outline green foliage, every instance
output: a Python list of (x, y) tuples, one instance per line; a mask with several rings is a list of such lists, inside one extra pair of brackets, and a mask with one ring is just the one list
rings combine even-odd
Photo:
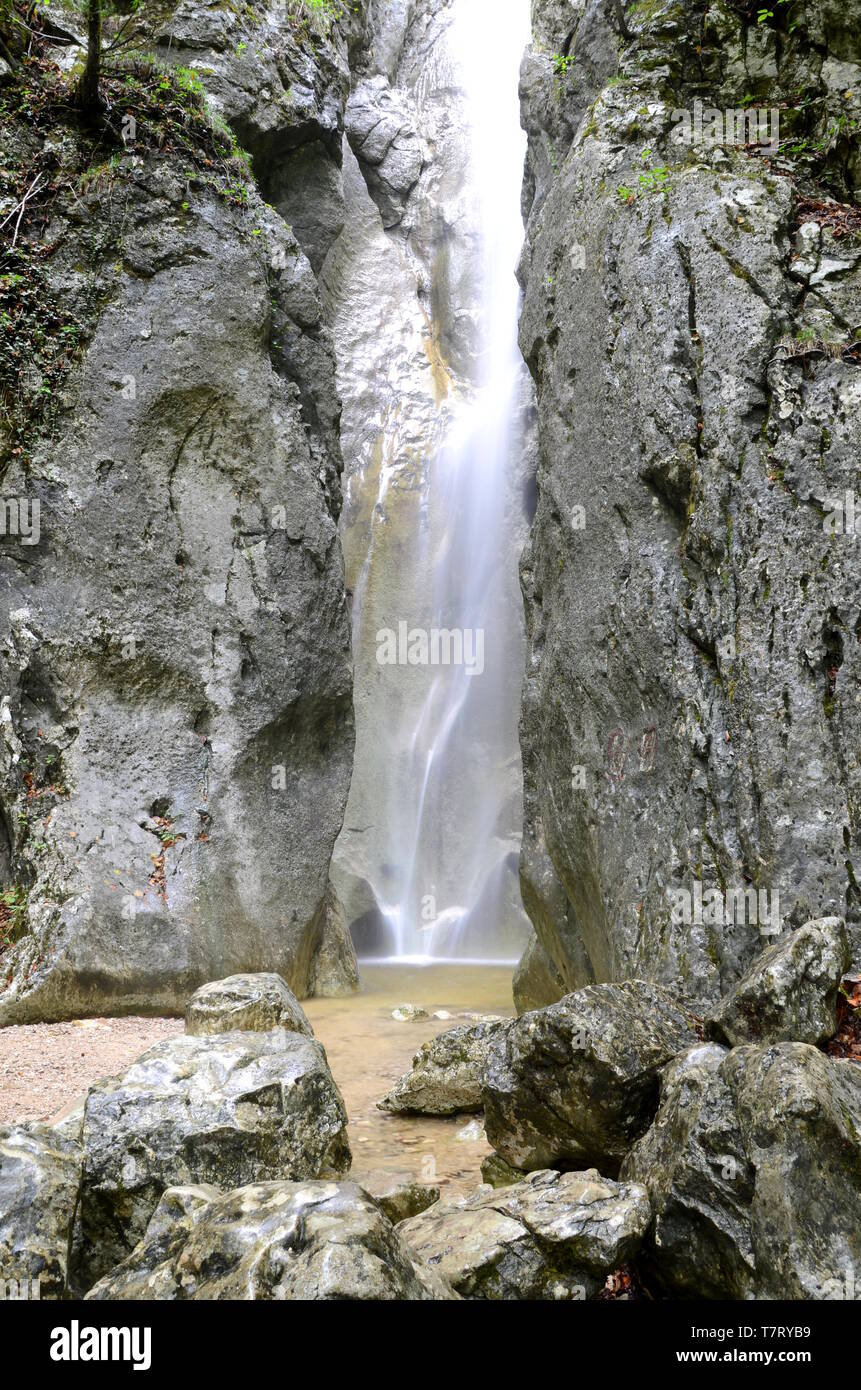
[(575, 57), (572, 55), (565, 55), (555, 52), (552, 56), (554, 71), (558, 76), (563, 76), (567, 75), (569, 71), (573, 69), (575, 64)]
[[(105, 106), (95, 119), (84, 119), (76, 104), (75, 79), (40, 57), (25, 58), (0, 96), (0, 202), (11, 211), (0, 230), (0, 428), (5, 454), (25, 461), (33, 440), (53, 426), (62, 404), (62, 387), (111, 290), (110, 261), (116, 261), (122, 242), (122, 197), (115, 203), (113, 192), (133, 155), (180, 159), (188, 182), (211, 187), (221, 198), (238, 207), (246, 206), (251, 178), (249, 160), (224, 122), (210, 113), (198, 75), (184, 67), (170, 67), (146, 56), (116, 61), (105, 68), (101, 85)], [(81, 205), (85, 198), (92, 213), (76, 233), (85, 277), (74, 293), (56, 287), (49, 272), (54, 247), (43, 240), (54, 211)], [(63, 133), (63, 158), (59, 163), (38, 134)]]
[(287, 16), (293, 23), (293, 27), (298, 30), (312, 30), (324, 36), (330, 33), (333, 23), (341, 17), (348, 8), (344, 0), (286, 0)]
[(28, 926), (28, 897), (26, 889), (19, 885), (13, 885), (0, 895), (0, 954), (26, 933)]

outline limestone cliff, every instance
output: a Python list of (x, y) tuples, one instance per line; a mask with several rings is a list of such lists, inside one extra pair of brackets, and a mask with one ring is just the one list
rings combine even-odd
[(747, 3), (657, 0), (630, 5), (535, 0), (533, 47), (522, 69), (522, 107), (531, 140), (524, 199), (529, 213), (520, 344), (538, 389), (540, 440), (538, 512), (522, 566), (529, 646), (521, 731), (526, 788), (521, 886), (537, 935), (567, 987), (640, 975), (680, 988), (694, 1001), (708, 1001), (730, 986), (773, 931), (830, 913), (845, 914), (859, 946), (859, 543), (850, 525), (861, 440), (861, 217), (858, 210), (861, 29), (858, 0), (795, 0), (772, 11)]
[[(137, 11), (134, 45), (106, 66), (104, 113), (95, 131), (73, 113), (75, 12), (52, 10), (44, 27), (73, 41), (44, 44), (5, 81), (3, 152), (6, 211), (37, 181), (15, 246), (5, 230), (3, 291), (15, 348), (3, 380), (5, 534), (0, 545), (2, 701), (0, 720), (0, 863), (4, 892), (0, 935), (0, 1023), (110, 1012), (178, 1010), (198, 983), (243, 970), (278, 970), (301, 995), (317, 981), (316, 951), (338, 959), (339, 919), (327, 907), (328, 866), (346, 802), (353, 748), (351, 653), (337, 519), (340, 507), (339, 400), (314, 271), (343, 222), (340, 164), (350, 28), (306, 17), (301, 6), (238, 9), (183, 0), (174, 11)], [(39, 520), (37, 537), (9, 524), (9, 499)]]

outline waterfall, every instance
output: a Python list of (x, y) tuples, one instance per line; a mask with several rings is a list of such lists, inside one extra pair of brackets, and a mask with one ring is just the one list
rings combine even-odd
[[(357, 767), (361, 767), (333, 870), (342, 896), (360, 878), (373, 901), (374, 932), (358, 943), (360, 953), (416, 959), (515, 958), (526, 933), (517, 880), (521, 786), (517, 730), (524, 641), (516, 562), (523, 538), (525, 425), (530, 387), (517, 345), (519, 294), (515, 270), (524, 232), (519, 204), (526, 139), (519, 125), (518, 78), (521, 55), (529, 39), (529, 0), (453, 0), (431, 62), (417, 73), (413, 94), (428, 123), (446, 101), (446, 119), (458, 121), (459, 141), (441, 139), (437, 162), (417, 194), (409, 247), (389, 233), (376, 253), (409, 267), (422, 249), (425, 311), (421, 324), (404, 322), (405, 304), (399, 303), (400, 329), (379, 323), (389, 348), (376, 344), (367, 379), (398, 376), (392, 362), (413, 361), (413, 378), (431, 362), (433, 404), (418, 392), (394, 392), (379, 412), (379, 435), (355, 429), (360, 467), (348, 476), (344, 550), (354, 554), (353, 633), (357, 667)], [(346, 292), (369, 253), (367, 244), (342, 270)], [(406, 345), (419, 332), (425, 361), (417, 366)], [(362, 533), (361, 546), (351, 546), (353, 526)]]

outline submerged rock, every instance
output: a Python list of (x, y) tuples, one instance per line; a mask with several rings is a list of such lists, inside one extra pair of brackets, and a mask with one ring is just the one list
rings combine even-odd
[(43, 1124), (30, 1123), (0, 1127), (0, 1295), (7, 1297), (62, 1299), (67, 1291), (68, 1255), (73, 1218), (80, 1188), (82, 1157), (80, 1144)]
[(805, 1042), (815, 1045), (831, 1038), (837, 1026), (837, 1002), (840, 982), (851, 961), (843, 919), (832, 917), (812, 921), (771, 946), (755, 960), (744, 976), (706, 1017), (706, 1030), (709, 1036), (734, 1046), (747, 1042), (769, 1043), (785, 1041)]
[(287, 1300), (449, 1300), (457, 1297), (442, 1277), (417, 1260), (377, 1205), (358, 1185), (348, 1182), (263, 1182), (226, 1193), (166, 1193), (146, 1235), (129, 1258), (89, 1292), (92, 1299)]
[(75, 1269), (78, 1283), (85, 1289), (127, 1254), (140, 1239), (163, 1191), (170, 1186), (208, 1183), (224, 1189), (271, 1178), (298, 1180), (347, 1171), (351, 1161), (343, 1102), (329, 1070), (322, 1047), (310, 1038), (278, 1029), (265, 1032), (232, 1032), (209, 1037), (181, 1036), (153, 1047), (121, 1074), (95, 1084), (87, 1099), (83, 1128), (84, 1170), (75, 1238)]
[(673, 1056), (696, 1040), (692, 1019), (665, 990), (643, 981), (590, 986), (547, 1008), (528, 1013), (499, 1030), (489, 1045), (481, 1090), (488, 1141), (509, 1164), (526, 1170), (553, 1166), (569, 1168), (598, 1167), (602, 1172), (617, 1175), (622, 1159), (653, 1118), (659, 1099), (659, 1071)]
[(833, 1061), (808, 1044), (783, 1043), (768, 1047), (744, 1046), (730, 1052), (712, 1043), (685, 1052), (666, 1070), (657, 1120), (621, 1167), (624, 1180), (642, 1182), (648, 1189), (655, 1215), (646, 1255), (652, 1276), (669, 1295), (682, 1298), (779, 1299), (855, 1298), (854, 1274), (861, 1266), (861, 1069), (849, 1061)]
[(411, 1022), (428, 1016), (428, 1012), (424, 1007), (409, 1003), (405, 1003), (398, 1006), (393, 1010), (391, 1015), (394, 1020), (401, 1022)]
[(186, 1008), (185, 1022), (187, 1034), (196, 1036), (217, 1034), (235, 1031), (264, 1031), (277, 1028), (313, 1037), (313, 1031), (300, 1005), (281, 977), (273, 972), (237, 975), (202, 986), (191, 998)]
[(644, 1186), (614, 1183), (593, 1170), (578, 1173), (534, 1172), (527, 1180), (499, 1191), (481, 1191), (458, 1206), (438, 1206), (398, 1226), (398, 1232), (417, 1258), (443, 1275), (462, 1296), (469, 1299), (580, 1299), (592, 1297), (604, 1284), (606, 1275), (636, 1254), (652, 1215)]
[(441, 1115), (482, 1110), (481, 1081), (489, 1043), (503, 1025), (500, 1021), (449, 1029), (423, 1044), (413, 1058), (412, 1069), (401, 1078), (379, 1104), (379, 1108), (390, 1112)]

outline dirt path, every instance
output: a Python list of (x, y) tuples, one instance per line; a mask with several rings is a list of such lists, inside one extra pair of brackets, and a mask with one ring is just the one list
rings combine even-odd
[(90, 1085), (100, 1078), (123, 1069), (150, 1046), (183, 1030), (182, 1019), (131, 1017), (116, 1019), (94, 1019), (63, 1023), (16, 1026), (0, 1030), (0, 1123), (27, 1120), (49, 1120), (68, 1110), (85, 1095)]

